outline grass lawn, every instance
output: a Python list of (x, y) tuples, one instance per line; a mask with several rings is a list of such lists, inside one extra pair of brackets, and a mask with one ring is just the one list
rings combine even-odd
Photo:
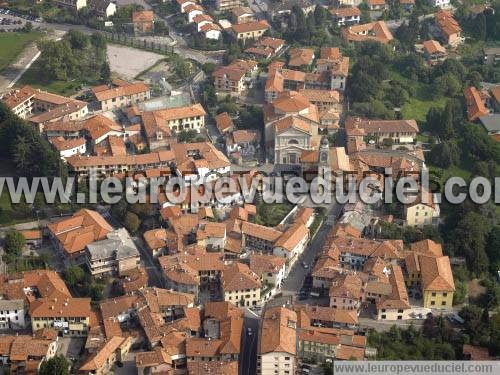
[(2, 71), (12, 63), (21, 53), (28, 44), (38, 39), (43, 35), (39, 32), (23, 33), (12, 33), (0, 33), (0, 71)]
[(46, 77), (42, 70), (41, 72), (40, 66), (36, 61), (25, 73), (21, 78), (18, 83), (19, 86), (27, 85), (31, 85), (33, 87), (42, 89), (53, 93), (58, 94), (65, 96), (69, 96), (74, 94), (79, 91), (82, 84), (82, 82), (76, 80), (70, 81), (66, 81), (52, 80)]
[(406, 88), (410, 93), (410, 99), (402, 108), (402, 114), (404, 119), (414, 119), (418, 121), (425, 121), (427, 113), (431, 107), (444, 107), (446, 102), (446, 97), (441, 97), (434, 99), (432, 98), (430, 85), (420, 82), (413, 81), (403, 76), (399, 73), (391, 70), (390, 75), (390, 79), (400, 82), (404, 88)]

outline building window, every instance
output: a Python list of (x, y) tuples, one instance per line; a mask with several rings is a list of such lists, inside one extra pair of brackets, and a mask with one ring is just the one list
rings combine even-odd
[(446, 306), (446, 301), (442, 301), (442, 306)]
[(434, 291), (432, 294), (433, 297), (437, 295), (436, 294)]
[(435, 305), (435, 301), (431, 301), (431, 305), (434, 306)]
[(386, 319), (386, 315), (384, 313), (382, 316), (381, 314), (381, 319)]

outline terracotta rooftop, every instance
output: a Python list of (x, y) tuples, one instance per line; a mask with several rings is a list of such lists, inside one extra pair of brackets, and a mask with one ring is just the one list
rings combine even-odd
[(435, 257), (420, 255), (419, 257), (423, 291), (447, 291), (451, 292), (455, 290), (455, 287), (449, 259), (447, 256)]
[(292, 355), (296, 355), (296, 342), (297, 334), (296, 330), (297, 322), (297, 314), (292, 310), (282, 307), (273, 307), (265, 310), (264, 316), (262, 320), (261, 337), (265, 337), (265, 340), (260, 340), (259, 354), (264, 354), (276, 352), (288, 353)]
[(227, 266), (224, 269), (221, 276), (221, 285), (224, 292), (232, 291), (236, 291), (248, 289), (260, 288), (261, 284), (259, 276), (252, 271), (248, 266), (242, 263), (237, 262)]

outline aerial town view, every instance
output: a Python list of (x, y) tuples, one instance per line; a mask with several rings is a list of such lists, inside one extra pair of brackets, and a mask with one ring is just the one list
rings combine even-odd
[(0, 0), (0, 374), (144, 374), (187, 375), (500, 374), (500, 0)]

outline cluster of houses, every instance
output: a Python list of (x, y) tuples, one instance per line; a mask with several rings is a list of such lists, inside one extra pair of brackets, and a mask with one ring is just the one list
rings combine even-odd
[(204, 7), (195, 0), (176, 0), (178, 8), (181, 13), (186, 15), (188, 22), (194, 24), (197, 32), (201, 33), (208, 39), (217, 40), (221, 37), (221, 33), (222, 29), (214, 20), (211, 16), (207, 14)]
[(490, 137), (496, 141), (500, 141), (500, 85), (483, 83), (483, 87), (479, 88), (472, 86), (467, 87), (464, 91), (464, 95), (468, 120), (472, 122), (478, 122), (484, 127)]

